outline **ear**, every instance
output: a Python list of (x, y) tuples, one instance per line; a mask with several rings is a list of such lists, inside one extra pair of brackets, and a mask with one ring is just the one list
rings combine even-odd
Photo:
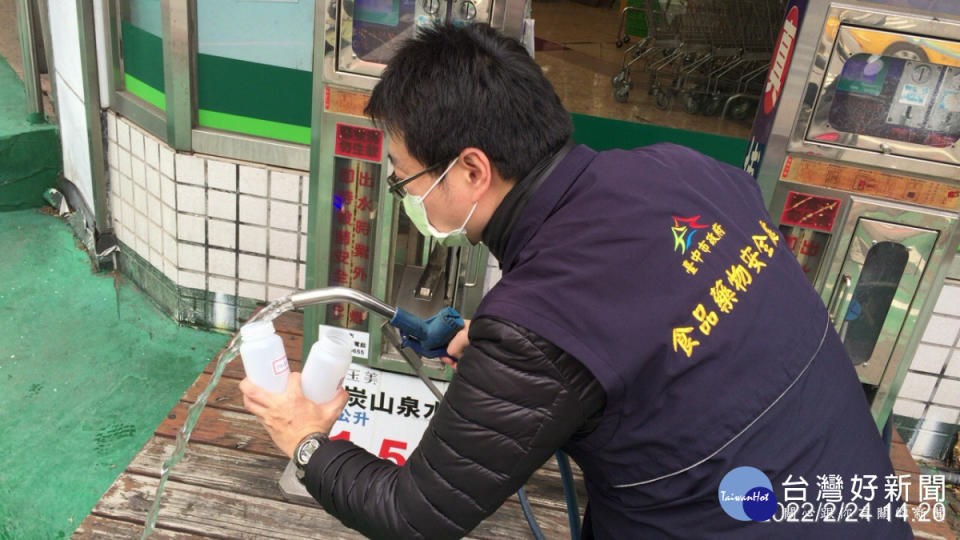
[(460, 153), (458, 161), (466, 172), (466, 179), (473, 194), (472, 197), (474, 201), (478, 200), (490, 189), (493, 179), (494, 170), (488, 157), (483, 151), (478, 148), (472, 147), (467, 147)]

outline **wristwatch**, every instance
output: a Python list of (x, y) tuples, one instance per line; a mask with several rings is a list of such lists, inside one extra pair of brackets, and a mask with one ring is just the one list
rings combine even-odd
[(296, 467), (296, 477), (302, 483), (304, 482), (305, 470), (313, 454), (321, 444), (329, 440), (328, 434), (320, 432), (314, 432), (306, 436), (300, 441), (295, 450), (293, 456), (293, 460)]

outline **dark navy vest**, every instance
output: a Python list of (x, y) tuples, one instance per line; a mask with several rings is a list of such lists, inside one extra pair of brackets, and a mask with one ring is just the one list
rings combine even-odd
[[(720, 537), (725, 532), (744, 538), (744, 524), (722, 513), (715, 494), (721, 477), (734, 466), (751, 465), (766, 472), (775, 486), (788, 475), (811, 474), (820, 467), (840, 475), (857, 468), (888, 474), (890, 467), (855, 374), (828, 322), (824, 306), (769, 218), (755, 181), (741, 170), (677, 145), (661, 144), (629, 151), (615, 150), (598, 153), (584, 146), (575, 147), (542, 183), (517, 218), (501, 260), (504, 276), (482, 301), (477, 314), (505, 318), (537, 333), (580, 360), (602, 384), (608, 398), (602, 421), (589, 436), (564, 447), (583, 469), (588, 490), (592, 531), (603, 537), (634, 538), (639, 536)], [(817, 402), (851, 410), (850, 420), (819, 411)], [(819, 441), (832, 437), (829, 450), (859, 456), (833, 460)], [(821, 419), (827, 418), (840, 435), (824, 435)], [(757, 535), (771, 534), (767, 524), (749, 523)], [(799, 445), (791, 451), (779, 447), (789, 440)], [(817, 460), (809, 461), (810, 448), (820, 448)]]

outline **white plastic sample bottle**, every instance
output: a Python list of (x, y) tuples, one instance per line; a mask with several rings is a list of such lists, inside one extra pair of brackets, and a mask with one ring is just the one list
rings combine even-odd
[(307, 398), (316, 403), (325, 403), (333, 399), (342, 383), (351, 363), (352, 357), (352, 341), (348, 336), (327, 332), (320, 335), (317, 341), (311, 348), (302, 373), (301, 386), (303, 393)]
[(245, 372), (248, 378), (257, 386), (274, 393), (281, 393), (285, 391), (289, 372), (289, 366), (282, 339), (275, 331), (272, 321), (256, 321), (245, 325), (240, 328), (241, 340), (240, 351)]

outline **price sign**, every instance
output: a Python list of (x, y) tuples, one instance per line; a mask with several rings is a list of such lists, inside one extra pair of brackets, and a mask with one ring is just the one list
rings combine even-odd
[[(349, 400), (343, 412), (331, 430), (331, 439), (347, 439), (380, 457), (392, 460), (400, 465), (404, 464), (420, 440), (431, 418), (436, 412), (439, 401), (427, 387), (416, 377), (373, 369), (353, 363), (344, 380), (344, 388), (349, 392)], [(443, 392), (448, 383), (434, 381)]]

